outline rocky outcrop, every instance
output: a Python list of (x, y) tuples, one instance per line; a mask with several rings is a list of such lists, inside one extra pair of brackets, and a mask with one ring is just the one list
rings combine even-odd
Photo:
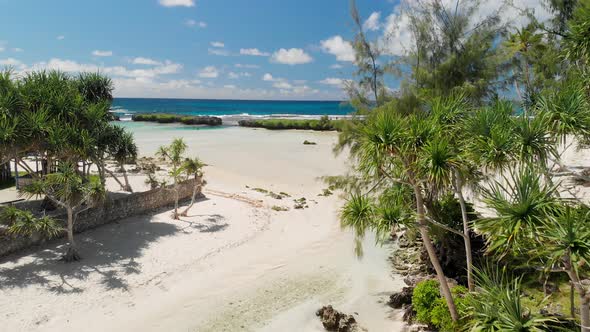
[(389, 300), (388, 303), (392, 308), (399, 309), (403, 308), (408, 305), (411, 305), (413, 292), (414, 287), (403, 287), (401, 292), (397, 292), (391, 295)]
[(348, 315), (343, 313), (336, 310), (330, 305), (321, 308), (316, 312), (316, 316), (320, 318), (324, 327), (327, 331), (346, 332), (357, 332), (366, 331), (357, 324), (356, 319), (352, 315)]

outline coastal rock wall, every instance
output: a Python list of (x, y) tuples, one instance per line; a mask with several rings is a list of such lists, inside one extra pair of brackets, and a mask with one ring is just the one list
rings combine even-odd
[[(78, 233), (110, 223), (137, 215), (144, 214), (163, 207), (174, 205), (174, 190), (172, 185), (161, 188), (155, 189), (148, 191), (129, 194), (112, 199), (108, 201), (103, 205), (95, 208), (91, 208), (79, 214), (75, 223), (75, 232)], [(0, 228), (0, 257), (37, 245), (44, 243), (44, 239), (37, 237), (13, 237), (7, 234), (3, 234)], [(190, 179), (179, 184), (179, 197), (181, 201), (191, 197), (195, 183), (195, 179)], [(34, 210), (32, 202), (21, 202), (13, 204), (19, 208), (29, 210)], [(60, 211), (51, 217), (63, 221), (65, 227), (67, 217), (64, 211)], [(39, 207), (39, 202), (35, 202), (35, 207)], [(198, 196), (202, 195), (199, 191)]]

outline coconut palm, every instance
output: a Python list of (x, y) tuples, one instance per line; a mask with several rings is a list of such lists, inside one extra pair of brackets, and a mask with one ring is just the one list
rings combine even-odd
[(178, 184), (184, 177), (184, 170), (182, 169), (183, 155), (187, 149), (187, 145), (182, 138), (177, 138), (168, 146), (161, 146), (158, 150), (156, 154), (162, 158), (169, 161), (173, 168), (169, 171), (169, 175), (173, 178), (174, 185), (175, 199), (175, 205), (172, 217), (175, 219), (179, 219), (178, 207), (179, 205), (179, 195)]
[(58, 172), (49, 174), (42, 178), (23, 188), (21, 192), (25, 197), (32, 197), (38, 195), (43, 195), (50, 199), (53, 203), (60, 207), (65, 209), (67, 213), (67, 238), (68, 242), (67, 251), (62, 258), (67, 262), (80, 260), (80, 256), (74, 238), (74, 228), (76, 216), (81, 212), (91, 207), (104, 198), (104, 189), (98, 179), (93, 177), (87, 179), (82, 177), (76, 170), (75, 166), (71, 163), (61, 163), (59, 167)]
[(191, 201), (189, 205), (181, 214), (181, 216), (187, 216), (188, 211), (192, 208), (195, 202), (197, 192), (199, 192), (203, 185), (203, 176), (202, 169), (204, 165), (198, 158), (188, 158), (183, 162), (182, 169), (187, 173), (187, 177), (194, 176), (194, 183), (193, 192), (191, 197)]

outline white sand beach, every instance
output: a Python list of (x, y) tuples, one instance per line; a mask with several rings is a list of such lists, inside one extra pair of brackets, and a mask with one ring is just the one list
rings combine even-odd
[[(184, 137), (189, 147), (188, 156), (198, 156), (208, 165), (205, 169), (205, 195), (181, 221), (172, 221), (168, 211), (159, 211), (101, 227), (78, 235), (83, 261), (70, 264), (58, 262), (60, 241), (41, 248), (5, 258), (0, 261), (0, 316), (3, 330), (14, 331), (324, 331), (314, 312), (323, 305), (332, 304), (337, 309), (355, 315), (360, 325), (371, 331), (402, 331), (401, 315), (384, 304), (390, 294), (404, 286), (401, 277), (394, 275), (387, 260), (388, 247), (375, 247), (371, 237), (365, 240), (365, 258), (355, 258), (352, 233), (339, 229), (338, 212), (342, 202), (338, 196), (318, 196), (326, 186), (318, 178), (322, 176), (343, 174), (346, 170), (346, 156), (333, 157), (332, 148), (337, 139), (337, 134), (300, 131), (269, 131), (235, 127), (212, 130), (179, 129), (177, 125), (149, 125), (130, 123), (142, 155), (152, 156), (158, 146), (169, 143), (173, 137)], [(290, 194), (292, 198), (274, 199), (251, 189), (256, 187)], [(293, 198), (307, 197), (309, 209), (293, 210)], [(130, 175), (135, 189), (144, 186), (143, 177)], [(289, 211), (273, 211), (272, 206), (288, 207)], [(317, 145), (302, 145), (303, 140), (315, 141)]]

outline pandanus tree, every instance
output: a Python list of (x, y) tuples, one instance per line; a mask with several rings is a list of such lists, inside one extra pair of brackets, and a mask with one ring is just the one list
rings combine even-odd
[(526, 165), (511, 174), (511, 178), (504, 182), (509, 184), (497, 182), (484, 192), (484, 202), (495, 212), (496, 216), (482, 219), (476, 222), (476, 228), (486, 236), (489, 251), (495, 254), (528, 257), (530, 266), (536, 264), (547, 273), (561, 272), (567, 274), (580, 299), (580, 307), (582, 332), (590, 332), (590, 292), (581, 280), (588, 277), (588, 266), (590, 258), (590, 210), (587, 206), (574, 205), (572, 201), (563, 199), (556, 195), (558, 188), (554, 185), (543, 182), (541, 174), (531, 165)]
[(161, 146), (158, 150), (157, 155), (171, 163), (172, 168), (169, 172), (169, 176), (173, 179), (174, 187), (175, 201), (175, 205), (174, 210), (172, 215), (174, 219), (179, 219), (178, 206), (179, 208), (179, 191), (178, 184), (184, 177), (184, 172), (182, 165), (184, 158), (183, 156), (187, 148), (186, 144), (182, 138), (177, 138), (168, 146)]
[(66, 252), (62, 258), (67, 262), (79, 260), (80, 256), (74, 239), (75, 223), (75, 219), (79, 213), (92, 207), (104, 198), (104, 188), (96, 177), (83, 178), (72, 163), (61, 163), (59, 167), (58, 172), (49, 174), (27, 186), (22, 189), (22, 194), (28, 197), (43, 195), (49, 198), (54, 204), (65, 209), (67, 214), (67, 238), (68, 244)]
[(182, 166), (188, 177), (192, 176), (194, 180), (193, 192), (191, 197), (191, 201), (189, 205), (181, 214), (181, 216), (187, 216), (188, 212), (194, 205), (197, 193), (202, 188), (203, 184), (203, 174), (202, 169), (204, 165), (198, 158), (187, 158), (184, 162)]
[[(427, 206), (428, 200), (432, 200), (438, 195), (442, 179), (447, 177), (439, 176), (436, 169), (429, 165), (428, 156), (432, 147), (448, 144), (437, 121), (427, 113), (419, 113), (406, 116), (402, 116), (393, 109), (386, 106), (375, 109), (360, 128), (358, 150), (355, 151), (356, 169), (364, 179), (373, 179), (374, 187), (388, 188), (402, 186), (411, 192), (411, 197), (400, 200), (405, 204), (395, 209), (390, 207), (379, 217), (391, 222), (400, 220), (407, 221), (406, 215), (414, 215), (412, 225), (418, 229), (426, 251), (440, 283), (442, 295), (445, 299), (453, 321), (457, 321), (459, 317), (450, 288), (436, 252), (430, 233), (431, 222), (436, 222), (428, 216)], [(343, 225), (362, 231), (374, 224), (375, 213), (371, 203), (371, 197), (365, 194), (355, 193), (342, 209)], [(404, 210), (408, 201), (414, 204), (410, 211)]]
[(133, 192), (132, 188), (129, 182), (128, 176), (125, 168), (125, 164), (135, 162), (138, 152), (138, 150), (133, 138), (133, 135), (122, 128), (114, 125), (111, 131), (112, 135), (110, 137), (112, 141), (109, 144), (109, 154), (117, 163), (123, 175), (124, 180), (124, 184), (120, 182), (118, 178), (111, 172), (107, 170), (121, 186), (124, 191)]

